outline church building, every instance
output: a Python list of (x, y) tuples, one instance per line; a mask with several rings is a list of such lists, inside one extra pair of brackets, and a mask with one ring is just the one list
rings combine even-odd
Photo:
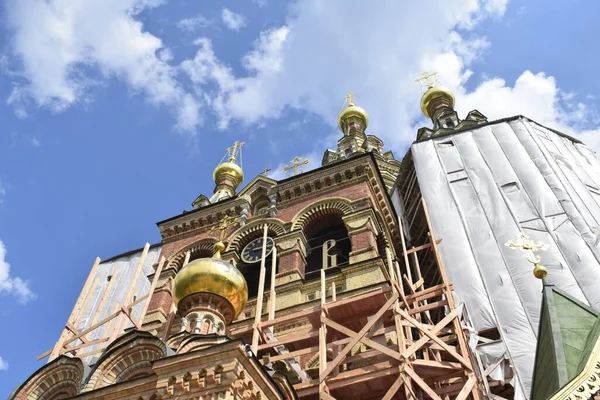
[(192, 209), (157, 223), (162, 241), (104, 260), (97, 258), (55, 346), (39, 357), (49, 360), (12, 393), (10, 400), (109, 399), (144, 400), (173, 399), (219, 400), (366, 399), (500, 400), (505, 399), (593, 399), (600, 390), (600, 291), (594, 290), (600, 277), (600, 159), (580, 141), (520, 116), (490, 122), (476, 109), (461, 119), (454, 109), (454, 95), (425, 76), (426, 88), (420, 107), (434, 126), (420, 129), (406, 154), (398, 160), (378, 137), (367, 133), (369, 115), (349, 96), (337, 120), (341, 135), (336, 148), (325, 150), (321, 167), (303, 173), (307, 160), (296, 157), (286, 169), (291, 176), (278, 182), (262, 173), (243, 185), (245, 174), (237, 162), (244, 143), (235, 142), (214, 171), (215, 193), (194, 198)]

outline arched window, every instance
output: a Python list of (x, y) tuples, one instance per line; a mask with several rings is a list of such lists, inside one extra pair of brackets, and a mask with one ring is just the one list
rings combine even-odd
[(307, 280), (320, 278), (320, 270), (323, 268), (338, 268), (348, 264), (351, 247), (347, 229), (340, 215), (333, 214), (320, 217), (311, 221), (305, 229), (305, 234), (308, 244), (307, 259), (307, 263), (305, 271), (305, 277)]
[(270, 202), (268, 198), (264, 197), (258, 201), (254, 207), (253, 214), (253, 216), (266, 216), (268, 215)]

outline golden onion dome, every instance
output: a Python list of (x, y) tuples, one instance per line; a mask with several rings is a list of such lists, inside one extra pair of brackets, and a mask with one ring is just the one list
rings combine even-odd
[(423, 95), (421, 99), (420, 106), (422, 111), (424, 115), (430, 118), (431, 116), (429, 113), (428, 108), (431, 102), (435, 99), (442, 97), (446, 97), (450, 102), (450, 107), (453, 108), (455, 103), (455, 99), (453, 94), (450, 90), (443, 87), (437, 86), (431, 86)]
[(364, 109), (360, 107), (355, 105), (354, 103), (350, 102), (347, 107), (342, 110), (338, 116), (338, 126), (342, 131), (342, 125), (345, 120), (351, 117), (357, 117), (363, 120), (365, 124), (365, 130), (368, 125), (369, 121), (368, 113)]
[(213, 173), (213, 177), (214, 181), (218, 184), (222, 176), (227, 175), (231, 176), (234, 180), (235, 188), (239, 186), (243, 180), (244, 176), (243, 172), (240, 166), (231, 161), (230, 161), (219, 164), (216, 168)]
[(233, 308), (234, 312), (234, 318), (238, 316), (245, 307), (248, 297), (248, 289), (246, 281), (241, 272), (234, 266), (228, 262), (221, 259), (218, 251), (213, 258), (203, 258), (195, 260), (187, 264), (178, 272), (174, 280), (172, 290), (173, 300), (176, 306), (187, 296), (196, 293), (210, 293), (220, 296), (229, 302)]

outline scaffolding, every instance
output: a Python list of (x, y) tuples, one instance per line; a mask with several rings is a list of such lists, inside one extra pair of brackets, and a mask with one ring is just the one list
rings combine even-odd
[[(389, 246), (385, 248), (384, 262), (387, 269), (387, 282), (374, 289), (357, 294), (337, 293), (334, 282), (328, 282), (325, 270), (321, 270), (321, 300), (319, 305), (279, 316), (275, 311), (275, 280), (272, 276), (267, 312), (263, 314), (264, 286), (266, 270), (264, 256), (261, 265), (256, 311), (253, 326), (242, 326), (230, 330), (229, 335), (236, 337), (252, 337), (252, 351), (264, 365), (273, 366), (283, 362), (288, 365), (288, 376), (292, 376), (298, 397), (302, 399), (424, 399), (447, 400), (482, 399), (486, 386), (480, 383), (480, 371), (476, 370), (467, 343), (467, 337), (461, 325), (462, 305), (457, 306), (452, 295), (452, 286), (446, 275), (437, 250), (439, 242), (429, 228), (426, 243), (408, 249), (401, 230), (402, 256), (395, 260)], [(299, 371), (297, 359), (314, 358), (318, 359), (318, 375), (311, 379), (305, 371)], [(296, 322), (303, 327), (300, 331), (276, 336), (277, 328)], [(427, 226), (431, 226), (425, 203), (421, 198), (421, 205), (425, 214)], [(331, 295), (327, 296), (327, 284), (331, 284)], [(273, 265), (271, 273), (276, 273)]]
[[(116, 301), (110, 315), (98, 321), (102, 309), (113, 290), (119, 270), (115, 272), (106, 286), (99, 285), (97, 272), (102, 260), (97, 257), (73, 309), (54, 348), (38, 356), (38, 361), (50, 355), (49, 362), (63, 354), (69, 354), (83, 359), (102, 353), (107, 346), (124, 333), (129, 325), (139, 330), (149, 331), (159, 328), (163, 324), (142, 325), (150, 303), (150, 299), (156, 287), (166, 259), (162, 256), (155, 272), (148, 292), (139, 298), (132, 282), (121, 302)], [(97, 303), (97, 312), (91, 318), (90, 326), (81, 329), (77, 329), (82, 321), (82, 316), (93, 298)], [(143, 266), (150, 248), (150, 244), (146, 243), (136, 266), (132, 281), (136, 281), (142, 272)], [(141, 304), (142, 310), (139, 318), (135, 318), (132, 312), (133, 308)], [(98, 331), (101, 327), (105, 327), (100, 338), (94, 339), (88, 337)], [(101, 296), (95, 289), (101, 290)]]
[[(451, 284), (447, 278), (437, 250), (439, 242), (428, 229), (424, 243), (408, 248), (404, 238), (403, 221), (399, 221), (401, 242), (401, 255), (396, 259), (388, 243), (380, 260), (386, 270), (386, 282), (362, 291), (337, 293), (333, 274), (328, 277), (325, 269), (321, 270), (320, 285), (320, 304), (289, 313), (276, 311), (276, 271), (277, 247), (273, 249), (270, 286), (265, 292), (267, 267), (264, 247), (260, 266), (259, 287), (253, 322), (229, 328), (228, 334), (232, 337), (250, 339), (252, 352), (266, 365), (276, 369), (282, 365), (293, 382), (298, 397), (302, 399), (389, 399), (481, 400), (488, 390), (467, 346), (467, 337), (461, 325), (462, 307), (455, 304)], [(127, 291), (123, 306), (116, 305), (113, 313), (100, 321), (95, 321), (86, 329), (78, 331), (75, 327), (90, 297), (93, 278), (101, 260), (97, 259), (62, 335), (54, 349), (39, 357), (44, 357), (51, 353), (51, 359), (66, 353), (82, 358), (100, 353), (125, 330), (128, 321), (137, 329), (157, 332), (166, 340), (177, 317), (173, 307), (165, 323), (142, 325), (144, 316), (166, 260), (161, 256), (148, 293), (136, 300), (133, 286)], [(105, 324), (111, 324), (101, 339), (88, 340), (89, 334)], [(318, 362), (318, 373), (302, 367), (302, 360), (313, 359)], [(281, 334), (278, 328), (297, 322), (302, 330)], [(136, 268), (135, 277), (140, 273), (150, 245), (146, 245)], [(144, 304), (141, 319), (132, 318), (131, 309), (140, 303)], [(430, 223), (425, 203), (421, 198), (420, 206), (429, 228)], [(104, 302), (111, 286), (110, 282), (99, 301)], [(268, 302), (265, 313), (263, 305), (268, 292)], [(263, 244), (268, 230), (264, 225)]]

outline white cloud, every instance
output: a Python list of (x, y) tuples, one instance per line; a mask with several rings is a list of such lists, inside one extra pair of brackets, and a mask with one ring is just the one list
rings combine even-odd
[(9, 366), (7, 362), (2, 359), (2, 357), (0, 357), (0, 371), (4, 370), (8, 370)]
[[(194, 60), (187, 62), (184, 69), (200, 92), (208, 83), (216, 83), (219, 89), (211, 95), (209, 103), (224, 129), (234, 120), (252, 124), (270, 118), (279, 118), (287, 108), (301, 109), (319, 115), (333, 126), (345, 92), (352, 91), (358, 93), (358, 102), (370, 113), (371, 123), (368, 132), (380, 136), (391, 149), (400, 150), (415, 138), (416, 127), (431, 124), (420, 114), (419, 103), (422, 89), (413, 81), (423, 71), (439, 71), (439, 81), (454, 90), (457, 100), (457, 107), (462, 115), (475, 107), (492, 119), (521, 114), (571, 134), (587, 130), (596, 131), (593, 124), (580, 125), (581, 120), (591, 121), (592, 112), (582, 103), (577, 103), (570, 94), (561, 91), (552, 77), (525, 71), (512, 88), (499, 78), (486, 79), (471, 93), (466, 92), (465, 83), (474, 77), (469, 64), (489, 50), (491, 45), (487, 39), (465, 29), (472, 28), (485, 18), (501, 16), (507, 8), (507, 0), (466, 0), (447, 2), (433, 0), (416, 3), (387, 2), (373, 8), (364, 2), (356, 2), (351, 7), (343, 6), (346, 2), (332, 0), (325, 3), (314, 0), (298, 1), (287, 24), (278, 28), (271, 28), (261, 33), (253, 48), (242, 60), (247, 76), (235, 76), (233, 71), (219, 60), (208, 39), (199, 40), (200, 47)], [(361, 15), (361, 24), (347, 25), (357, 15)], [(423, 21), (437, 21), (423, 29)], [(415, 32), (419, 32), (418, 45), (415, 45)]]
[[(242, 73), (236, 72), (221, 60), (208, 38), (198, 38), (196, 55), (175, 67), (173, 54), (158, 38), (145, 31), (137, 17), (141, 11), (161, 4), (162, 0), (9, 0), (8, 19), (14, 31), (14, 51), (23, 61), (23, 80), (15, 83), (15, 89), (8, 100), (24, 118), (27, 112), (25, 106), (32, 98), (39, 105), (59, 110), (85, 100), (87, 91), (100, 80), (117, 77), (154, 104), (172, 107), (177, 129), (192, 131), (202, 123), (201, 106), (215, 114), (220, 128), (225, 129), (234, 121), (250, 124), (263, 124), (267, 119), (280, 117), (289, 109), (302, 110), (321, 117), (334, 127), (346, 92), (357, 92), (358, 103), (369, 111), (371, 122), (367, 133), (379, 135), (393, 150), (401, 150), (414, 139), (417, 127), (429, 123), (419, 112), (421, 89), (413, 80), (424, 71), (439, 71), (439, 81), (454, 90), (461, 114), (475, 107), (492, 119), (521, 113), (565, 132), (596, 132), (597, 120), (589, 109), (570, 94), (560, 90), (552, 77), (526, 72), (511, 86), (499, 78), (484, 78), (471, 94), (464, 89), (466, 81), (474, 78), (469, 64), (493, 48), (488, 40), (470, 29), (485, 19), (503, 16), (509, 0), (425, 0), (421, 2), (384, 2), (373, 8), (368, 2), (343, 0), (298, 0), (291, 9), (286, 25), (268, 28), (259, 35), (250, 51), (241, 57)], [(245, 25), (245, 18), (224, 8), (222, 15), (224, 23), (234, 30)], [(207, 23), (202, 15), (179, 21), (180, 29), (190, 30)], [(102, 73), (100, 77), (89, 73), (90, 65)], [(184, 89), (182, 74), (192, 84)], [(359, 14), (361, 23), (352, 23)]]
[[(185, 71), (192, 77), (198, 92), (209, 82), (218, 84), (219, 90), (210, 97), (210, 105), (219, 118), (221, 127), (227, 127), (231, 119), (253, 124), (265, 118), (277, 118), (288, 108), (302, 109), (321, 116), (333, 125), (343, 102), (343, 97), (349, 90), (358, 93), (358, 101), (371, 115), (372, 124), (368, 132), (379, 135), (395, 148), (412, 140), (415, 134), (413, 123), (418, 116), (419, 86), (413, 81), (425, 68), (427, 61), (446, 53), (455, 55), (459, 63), (457, 69), (453, 69), (452, 81), (463, 83), (468, 74), (464, 64), (474, 59), (490, 45), (485, 38), (477, 37), (464, 38), (455, 30), (458, 25), (471, 25), (484, 16), (502, 13), (504, 2), (465, 0), (451, 2), (433, 1), (405, 3), (389, 2), (373, 7), (366, 2), (356, 1), (350, 6), (343, 0), (332, 0), (324, 3), (316, 0), (305, 0), (296, 3), (286, 25), (264, 31), (255, 43), (254, 48), (242, 60), (247, 76), (235, 76), (231, 70), (218, 59), (208, 39), (204, 39), (193, 61), (186, 63)], [(349, 24), (357, 15), (361, 16), (361, 24)], [(423, 29), (423, 21), (437, 21)], [(419, 32), (417, 45), (415, 45), (415, 32)]]
[(245, 56), (242, 61), (244, 66), (248, 71), (260, 73), (271, 72), (280, 72), (282, 68), (283, 60), (281, 52), (284, 44), (289, 33), (289, 29), (285, 26), (277, 29), (272, 29), (261, 32), (259, 37), (255, 44), (255, 48)]
[(226, 27), (232, 30), (238, 31), (246, 25), (246, 21), (244, 17), (240, 14), (235, 13), (225, 7), (222, 12), (222, 20)]
[(491, 120), (517, 115), (524, 115), (542, 124), (575, 137), (581, 140), (595, 150), (600, 152), (600, 119), (597, 114), (583, 103), (577, 101), (577, 96), (572, 93), (561, 91), (557, 85), (555, 78), (547, 75), (542, 72), (534, 74), (530, 71), (525, 71), (517, 79), (511, 88), (503, 79), (497, 78), (488, 79), (480, 84), (473, 92), (467, 93), (460, 87), (456, 88), (457, 94), (457, 111), (463, 115), (473, 109), (477, 109), (485, 114)]
[(192, 17), (183, 19), (178, 22), (177, 26), (182, 30), (189, 32), (193, 32), (199, 28), (203, 28), (207, 27), (212, 24), (212, 21), (208, 19), (201, 15), (199, 15)]
[[(183, 120), (178, 120), (177, 126), (182, 130), (194, 131), (199, 117), (189, 118), (190, 112), (199, 113), (200, 103), (195, 98), (192, 104), (188, 95), (176, 79), (176, 70), (157, 54), (164, 48), (160, 39), (144, 30), (141, 22), (137, 18), (142, 11), (160, 5), (162, 0), (8, 0), (6, 18), (9, 27), (13, 33), (13, 53), (22, 63), (22, 80), (16, 83), (8, 100), (18, 114), (24, 117), (26, 108), (32, 101), (37, 105), (59, 112), (73, 105), (84, 101), (90, 88), (107, 79), (116, 78), (127, 83), (134, 93), (139, 93), (153, 105), (170, 107), (176, 116), (186, 115)], [(187, 109), (184, 113), (179, 112), (180, 107)]]
[(36, 296), (29, 288), (27, 282), (18, 277), (10, 277), (10, 265), (6, 260), (6, 249), (3, 242), (0, 240), (0, 294), (3, 294), (15, 296), (20, 303), (24, 304), (36, 298)]

